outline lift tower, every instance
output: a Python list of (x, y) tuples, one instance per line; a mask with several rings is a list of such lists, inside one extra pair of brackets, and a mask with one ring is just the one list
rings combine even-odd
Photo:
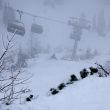
[(90, 26), (89, 21), (84, 18), (80, 18), (70, 17), (70, 20), (68, 21), (68, 25), (72, 26), (73, 30), (70, 36), (70, 38), (74, 40), (74, 46), (72, 54), (72, 60), (75, 60), (77, 57), (77, 53), (78, 43), (81, 39), (83, 29), (89, 30), (90, 28)]

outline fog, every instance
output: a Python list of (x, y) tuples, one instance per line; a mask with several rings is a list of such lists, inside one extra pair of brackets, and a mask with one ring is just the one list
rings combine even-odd
[[(32, 36), (33, 42), (33, 46), (40, 48), (42, 51), (59, 52), (68, 52), (72, 51), (74, 44), (74, 40), (69, 38), (73, 30), (73, 26), (68, 25), (68, 21), (73, 17), (79, 18), (84, 14), (89, 22), (92, 28), (93, 23), (93, 19), (96, 15), (97, 23), (98, 23), (100, 13), (103, 9), (104, 13), (104, 19), (106, 23), (106, 29), (104, 29), (105, 33), (106, 33), (106, 37), (99, 36), (97, 32), (93, 32), (91, 28), (88, 32), (88, 30), (84, 29), (81, 36), (81, 40), (78, 43), (78, 48), (79, 52), (84, 51), (88, 49), (95, 50), (99, 51), (99, 53), (109, 53), (110, 49), (109, 43), (110, 39), (110, 29), (108, 32), (108, 26), (110, 21), (110, 17), (109, 13), (110, 9), (110, 0), (1, 0), (4, 2), (1, 4), (8, 4), (16, 10), (20, 10), (24, 12), (22, 16), (22, 20), (20, 20), (24, 23), (26, 32), (24, 36), (22, 37), (18, 35), (15, 36), (17, 36), (16, 41), (18, 45), (22, 45), (22, 47), (26, 52), (28, 49), (30, 44), (30, 40)], [(35, 20), (35, 22), (43, 27), (43, 33), (41, 34), (33, 34), (30, 32), (31, 28), (31, 24), (33, 23), (33, 19), (34, 17), (27, 14), (25, 13), (29, 13), (35, 16), (37, 16)], [(1, 11), (0, 9), (1, 15), (1, 23), (0, 30), (1, 32), (5, 37), (8, 33), (8, 35), (12, 35), (11, 33), (7, 32), (6, 28), (2, 22), (2, 14), (4, 9), (3, 7)], [(19, 19), (19, 15), (16, 11), (15, 13), (16, 15), (16, 19)]]

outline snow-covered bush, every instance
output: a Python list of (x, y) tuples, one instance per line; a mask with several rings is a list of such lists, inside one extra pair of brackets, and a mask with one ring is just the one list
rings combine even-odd
[(82, 60), (88, 60), (92, 59), (97, 56), (98, 56), (98, 51), (96, 50), (93, 51), (89, 48), (87, 49), (86, 50), (83, 54), (79, 55), (79, 59)]
[(26, 99), (27, 102), (31, 101), (33, 99), (34, 95), (30, 94), (32, 95), (29, 95)]
[(67, 86), (63, 83), (61, 83), (60, 85), (59, 83), (58, 89), (61, 90)]
[(104, 65), (104, 67), (110, 74), (110, 61), (106, 61)]
[(28, 55), (27, 55), (23, 52), (21, 48), (19, 48), (19, 53), (18, 51), (17, 58), (16, 67), (17, 69), (27, 67), (27, 65), (26, 60), (28, 59)]
[(53, 88), (51, 88), (50, 91), (52, 95), (55, 95), (59, 93), (59, 91), (57, 89)]
[(57, 60), (57, 58), (55, 54), (53, 54), (50, 56), (50, 60)]
[(76, 75), (72, 74), (69, 79), (69, 81), (67, 81), (66, 85), (73, 84), (74, 82), (79, 80)]
[(98, 72), (98, 69), (93, 67), (88, 68), (90, 69), (90, 75), (92, 75)]
[[(107, 69), (109, 69), (110, 70), (110, 62), (108, 62), (110, 61), (106, 62), (106, 68), (105, 70), (104, 66), (101, 65), (96, 63), (97, 67), (92, 67), (92, 66), (87, 69), (85, 68), (82, 70), (81, 70), (79, 74), (80, 74), (81, 79), (83, 79), (89, 76), (90, 75), (95, 75), (96, 73), (96, 76), (103, 77), (105, 77), (106, 75), (106, 77), (110, 75), (110, 71), (108, 73)], [(74, 82), (79, 81), (81, 81), (75, 76), (77, 75), (72, 74), (70, 77), (69, 81), (65, 82), (67, 83), (62, 83), (57, 86), (57, 88), (51, 88), (50, 91), (51, 95), (56, 95), (57, 94), (63, 89), (71, 84), (74, 84)]]
[(110, 62), (108, 61), (103, 65), (101, 65), (96, 63), (98, 71), (99, 78), (100, 77), (105, 77), (110, 76)]
[(70, 81), (72, 82), (73, 81), (78, 81), (78, 79), (73, 73), (70, 77)]
[(82, 79), (87, 77), (89, 73), (87, 70), (87, 69), (84, 68), (81, 72), (80, 70), (80, 76)]

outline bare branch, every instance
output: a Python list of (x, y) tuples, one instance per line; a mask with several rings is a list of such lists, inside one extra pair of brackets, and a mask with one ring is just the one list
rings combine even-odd
[(3, 38), (3, 34), (2, 37), (3, 48), (4, 47), (6, 49), (5, 43)]
[(110, 73), (107, 71), (106, 70), (103, 66), (97, 63), (95, 63), (98, 67), (98, 69), (103, 70), (103, 71), (105, 74), (105, 76), (110, 75)]
[[(0, 87), (0, 93), (3, 93), (4, 96), (0, 98), (0, 101), (4, 102), (6, 104), (12, 104), (14, 100), (19, 99), (18, 95), (19, 96), (22, 94), (26, 93), (25, 91), (28, 89), (21, 89), (17, 91), (15, 91), (16, 87), (19, 85), (26, 84), (28, 80), (32, 78), (32, 76), (28, 77), (29, 78), (24, 78), (21, 76), (24, 71), (21, 71), (21, 67), (20, 69), (17, 73), (12, 71), (11, 69), (11, 74), (4, 78), (4, 77), (0, 79), (1, 84)], [(11, 38), (10, 39), (7, 35), (7, 40), (8, 42), (5, 46), (5, 43), (2, 35), (2, 40), (5, 51), (3, 52), (0, 58), (0, 72), (3, 72), (4, 68), (5, 70), (5, 65), (4, 63), (6, 62), (4, 58), (10, 49), (13, 47), (12, 42), (13, 39), (16, 33), (16, 30), (15, 32)]]
[(16, 32), (15, 32), (11, 38), (9, 40), (8, 38), (8, 43), (6, 47), (3, 39), (3, 35), (2, 37), (3, 45), (5, 49), (5, 50), (1, 56), (0, 59), (0, 61), (3, 59), (10, 47), (10, 43), (11, 43), (14, 37)]

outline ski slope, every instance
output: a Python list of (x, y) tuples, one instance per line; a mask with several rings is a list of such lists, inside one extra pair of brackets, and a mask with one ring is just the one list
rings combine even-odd
[[(76, 62), (75, 61), (51, 60), (47, 59), (50, 57), (48, 55), (42, 56), (42, 57), (29, 60), (28, 62), (29, 66), (27, 70), (26, 68), (26, 73), (27, 75), (32, 74), (34, 75), (31, 80), (26, 86), (30, 88), (32, 90), (31, 95), (32, 93), (35, 97), (38, 95), (39, 95), (37, 99), (33, 99), (32, 102), (25, 102), (24, 99), (21, 101), (22, 104), (18, 104), (21, 102), (19, 100), (13, 104), (9, 106), (2, 106), (1, 110), (5, 110), (8, 108), (11, 110), (36, 110), (66, 110), (70, 109), (75, 110), (98, 110), (96, 109), (105, 110), (109, 110), (110, 106), (109, 101), (110, 97), (109, 92), (110, 94), (110, 87), (109, 89), (110, 83), (110, 77), (102, 78), (101, 78), (96, 75), (92, 76), (88, 76), (88, 77), (84, 79), (80, 79), (79, 72), (81, 70), (86, 67), (87, 68), (91, 66), (95, 66), (94, 63), (96, 60), (91, 60)], [(62, 90), (56, 95), (48, 95), (49, 91), (49, 89), (53, 87), (57, 87), (58, 85), (59, 84), (63, 82), (67, 82), (71, 74), (75, 74), (80, 80), (68, 86)], [(97, 61), (101, 63), (102, 64), (105, 62), (103, 61), (108, 61), (110, 57), (108, 56), (106, 56), (106, 60), (104, 57), (99, 57), (95, 58), (98, 59)]]
[[(94, 59), (81, 61), (81, 60), (76, 61), (62, 60), (62, 57), (70, 55), (73, 48), (74, 42), (69, 36), (72, 31), (72, 27), (67, 25), (54, 22), (37, 18), (35, 23), (42, 25), (44, 29), (44, 33), (41, 35), (30, 36), (30, 28), (34, 18), (24, 15), (21, 22), (25, 23), (26, 30), (26, 34), (24, 37), (16, 36), (15, 47), (18, 46), (16, 51), (20, 45), (27, 53), (29, 42), (30, 37), (34, 37), (35, 43), (38, 39), (40, 47), (44, 50), (49, 46), (49, 53), (45, 54), (46, 52), (40, 54), (34, 58), (27, 61), (28, 67), (24, 69), (25, 71), (25, 75), (28, 76), (33, 75), (32, 79), (24, 86), (29, 88), (33, 91), (29, 94), (33, 94), (36, 98), (37, 95), (38, 97), (30, 102), (25, 102), (25, 99), (15, 101), (14, 104), (7, 106), (0, 104), (0, 110), (99, 110), (110, 110), (110, 103), (109, 105), (110, 98), (110, 77), (104, 78), (100, 78), (96, 75), (92, 76), (89, 76), (81, 81), (79, 73), (83, 68), (87, 68), (91, 66), (97, 66), (93, 63), (99, 62), (97, 63), (103, 64), (107, 61), (110, 61), (110, 45), (109, 47), (110, 41), (110, 32), (108, 32), (106, 37), (101, 37), (97, 35), (97, 33), (85, 30), (83, 32), (82, 38), (78, 46), (78, 54), (83, 54), (87, 49), (91, 49), (92, 51), (97, 50), (99, 54)], [(71, 16), (79, 17), (83, 11), (86, 13), (88, 19), (91, 20), (95, 12), (99, 10), (97, 5), (91, 5), (92, 1), (84, 0), (89, 2), (89, 5), (84, 4), (85, 2), (69, 0), (69, 2), (65, 0), (65, 4), (60, 6), (56, 6), (55, 8), (47, 7), (42, 4), (41, 0), (34, 0), (30, 1), (24, 0), (15, 1), (13, 0), (11, 6), (12, 4), (14, 8), (22, 10), (33, 14), (67, 22)], [(49, 88), (57, 87), (60, 83), (68, 81), (70, 74), (75, 74), (80, 80), (69, 86), (65, 88), (58, 94), (54, 96), (49, 95)], [(10, 34), (6, 32), (6, 27), (2, 28), (2, 24), (0, 20), (1, 27), (0, 28), (0, 32), (6, 37), (7, 33), (10, 37)], [(54, 52), (58, 58), (57, 60), (50, 60), (50, 57)], [(109, 19), (107, 11), (106, 15), (107, 19)], [(0, 41), (0, 45), (3, 46), (2, 41)], [(0, 51), (3, 48), (0, 46)]]

